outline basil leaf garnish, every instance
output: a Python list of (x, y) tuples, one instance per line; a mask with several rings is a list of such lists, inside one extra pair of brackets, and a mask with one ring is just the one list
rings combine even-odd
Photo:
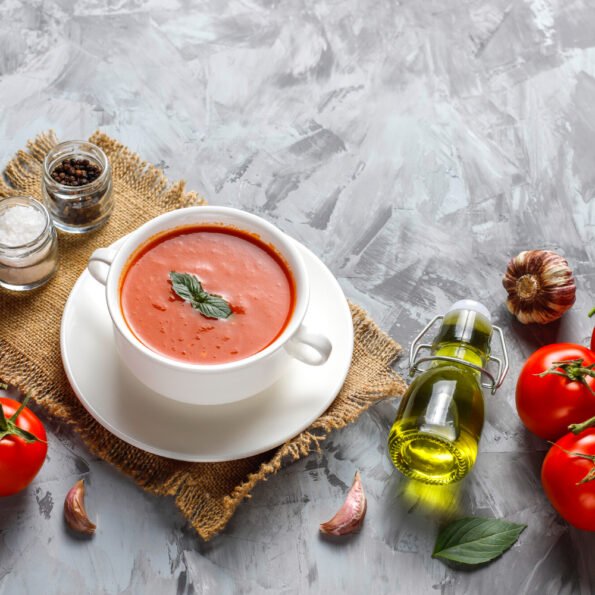
[(232, 313), (230, 305), (222, 296), (205, 291), (199, 279), (194, 275), (186, 273), (180, 273), (171, 271), (169, 275), (172, 284), (172, 288), (177, 295), (206, 317), (215, 319), (228, 318)]
[(205, 292), (203, 301), (193, 304), (194, 308), (199, 310), (203, 315), (209, 318), (228, 318), (232, 312), (229, 303), (219, 295), (211, 294)]
[(448, 525), (440, 531), (434, 549), (432, 557), (451, 561), (467, 565), (476, 565), (486, 563), (500, 556), (514, 544), (527, 525), (513, 523), (505, 520), (475, 517), (468, 517), (456, 521)]
[(172, 284), (172, 287), (176, 294), (184, 300), (191, 303), (194, 299), (199, 299), (201, 295), (204, 291), (201, 283), (195, 275), (184, 273), (170, 272), (169, 276)]

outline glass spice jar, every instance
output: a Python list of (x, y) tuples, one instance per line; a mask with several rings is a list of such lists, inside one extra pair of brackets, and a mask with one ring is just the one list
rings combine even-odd
[[(74, 140), (57, 144), (45, 157), (42, 184), (43, 197), (56, 227), (66, 232), (77, 234), (93, 231), (106, 223), (110, 216), (113, 207), (112, 188), (112, 171), (108, 158), (101, 148), (91, 142)], [(77, 163), (85, 163), (88, 168), (89, 164), (99, 173), (95, 179), (87, 180), (83, 171), (77, 171)], [(56, 170), (63, 172), (63, 168), (79, 176), (76, 180), (66, 174), (66, 179), (57, 179)]]
[(58, 267), (58, 247), (56, 231), (48, 211), (42, 203), (29, 196), (0, 198), (0, 241), (0, 257), (0, 286), (15, 291), (24, 291), (39, 287), (51, 279)]

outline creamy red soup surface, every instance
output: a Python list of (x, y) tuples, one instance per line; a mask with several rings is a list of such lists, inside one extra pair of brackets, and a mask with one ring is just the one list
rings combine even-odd
[[(131, 331), (146, 346), (158, 353), (183, 362), (202, 364), (219, 364), (243, 359), (264, 349), (282, 333), (291, 318), (295, 301), (295, 283), (287, 265), (276, 251), (251, 234), (231, 227), (213, 226), (193, 226), (175, 229), (152, 238), (132, 256), (121, 277), (120, 289), (122, 313)], [(221, 295), (231, 305), (232, 315), (223, 319), (207, 318), (174, 292), (169, 274), (173, 272), (195, 274), (207, 292)]]

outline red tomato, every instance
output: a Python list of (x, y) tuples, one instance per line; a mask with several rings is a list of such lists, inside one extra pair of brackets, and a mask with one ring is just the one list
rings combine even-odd
[[(591, 344), (590, 346), (591, 350), (595, 352), (595, 329), (594, 327), (591, 340)], [(593, 308), (589, 314), (589, 315), (591, 318), (594, 314), (595, 316), (595, 308)]]
[[(554, 444), (547, 454), (542, 467), (541, 479), (546, 494), (552, 505), (566, 521), (577, 528), (589, 531), (595, 531), (595, 474), (591, 480), (579, 483), (595, 470), (595, 428), (590, 428), (577, 435), (569, 433), (564, 436)], [(579, 457), (576, 453), (586, 455), (591, 458)]]
[(583, 359), (583, 367), (595, 364), (595, 353), (583, 346), (565, 343), (547, 345), (539, 349), (528, 358), (520, 374), (516, 389), (516, 404), (518, 413), (525, 426), (533, 433), (545, 439), (555, 440), (566, 433), (570, 423), (579, 423), (595, 415), (595, 396), (590, 392), (589, 387), (595, 392), (595, 378), (586, 375), (583, 382), (554, 374), (538, 375), (550, 368), (556, 362)]
[[(36, 437), (38, 441), (28, 442), (15, 434), (9, 434), (0, 439), (0, 496), (8, 496), (16, 493), (28, 486), (37, 474), (45, 459), (47, 451), (47, 438), (45, 430), (39, 419), (32, 411), (25, 407), (20, 413), (15, 421), (16, 427), (26, 431)], [(0, 397), (0, 406), (3, 410), (5, 419), (9, 420), (17, 411), (21, 403), (10, 398)]]

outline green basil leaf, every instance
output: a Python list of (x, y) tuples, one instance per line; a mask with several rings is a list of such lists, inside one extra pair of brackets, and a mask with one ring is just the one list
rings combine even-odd
[(184, 273), (170, 272), (169, 276), (172, 284), (172, 288), (177, 295), (190, 304), (195, 309), (208, 318), (228, 318), (232, 313), (231, 306), (222, 296), (205, 291), (199, 279), (194, 275)]
[(225, 299), (218, 295), (214, 294), (210, 294), (205, 292), (201, 300), (194, 304), (193, 307), (201, 312), (206, 318), (228, 318), (232, 313), (230, 305)]
[(195, 275), (184, 273), (171, 272), (169, 274), (173, 289), (176, 294), (183, 299), (191, 303), (200, 296), (204, 292), (201, 283)]
[(451, 561), (467, 565), (476, 565), (486, 563), (500, 556), (514, 544), (527, 525), (513, 523), (505, 520), (475, 517), (468, 517), (453, 522), (440, 531), (433, 552), (432, 557)]

